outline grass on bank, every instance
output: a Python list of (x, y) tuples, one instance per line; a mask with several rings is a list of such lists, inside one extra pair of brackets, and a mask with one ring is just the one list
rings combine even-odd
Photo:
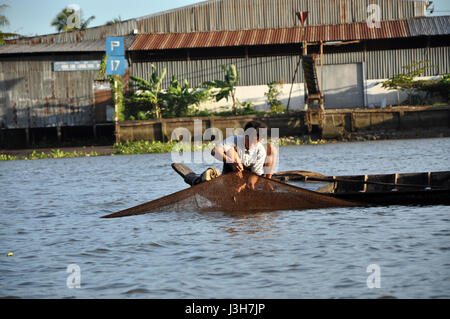
[(42, 152), (38, 152), (35, 150), (31, 153), (22, 158), (12, 155), (4, 154), (0, 154), (0, 161), (24, 160), (50, 159), (63, 158), (87, 157), (99, 156), (98, 152), (93, 151), (88, 153), (75, 151), (73, 152), (65, 152), (58, 149), (53, 150), (49, 153)]
[[(117, 143), (113, 146), (114, 150), (110, 155), (131, 155), (157, 153), (169, 153), (174, 150), (180, 152), (184, 150), (182, 145), (175, 141), (164, 142), (156, 141), (135, 141), (133, 142)], [(48, 153), (33, 150), (33, 152), (22, 157), (5, 154), (0, 154), (0, 161), (27, 160), (48, 159), (67, 158), (100, 156), (101, 155), (94, 151), (88, 153), (75, 151), (73, 152), (65, 152), (59, 149), (55, 149)], [(326, 143), (322, 140), (314, 141), (309, 138), (305, 139), (290, 137), (280, 138), (278, 142), (278, 146), (299, 145), (313, 145)], [(198, 151), (211, 150), (215, 146), (211, 141), (200, 145), (196, 144), (190, 144), (188, 147), (190, 151)]]

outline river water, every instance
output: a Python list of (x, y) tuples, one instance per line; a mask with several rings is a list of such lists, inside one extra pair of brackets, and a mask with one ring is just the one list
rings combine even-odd
[[(43, 298), (383, 298), (450, 298), (450, 206), (348, 208), (277, 212), (234, 216), (221, 213), (181, 213), (167, 212), (115, 219), (103, 219), (99, 217), (184, 189), (188, 186), (170, 168), (171, 154), (143, 155), (0, 162), (0, 183), (2, 187), (0, 201), (0, 297)], [(450, 170), (450, 138), (441, 138), (281, 147), (279, 170), (302, 169), (329, 175), (340, 175)], [(200, 171), (205, 165), (195, 164), (193, 168)]]

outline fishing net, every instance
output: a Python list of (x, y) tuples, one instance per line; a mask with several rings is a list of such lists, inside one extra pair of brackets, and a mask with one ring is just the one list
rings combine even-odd
[(138, 215), (155, 212), (218, 212), (241, 213), (251, 213), (284, 210), (296, 210), (354, 206), (356, 204), (318, 193), (258, 176), (247, 171), (230, 173), (167, 196), (103, 217), (110, 218)]

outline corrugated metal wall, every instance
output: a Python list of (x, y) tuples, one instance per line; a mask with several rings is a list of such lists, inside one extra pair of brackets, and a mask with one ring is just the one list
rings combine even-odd
[(381, 8), (381, 20), (393, 20), (414, 17), (420, 17), (425, 15), (425, 2), (421, 1), (397, 0), (220, 0), (205, 2), (138, 19), (140, 33), (169, 33), (236, 30), (291, 27), (301, 25), (294, 13), (302, 10), (310, 12), (305, 25), (342, 24), (346, 23), (365, 22), (368, 16), (367, 7), (371, 4), (378, 4)]
[[(252, 85), (265, 84), (275, 80), (283, 80), (288, 83), (291, 82), (294, 71), (298, 62), (299, 57), (295, 56), (282, 56), (278, 57), (236, 58), (220, 59), (185, 61), (166, 61), (154, 63), (160, 73), (164, 67), (167, 68), (167, 75), (162, 86), (166, 87), (169, 85), (172, 75), (176, 76), (180, 79), (186, 79), (193, 85), (198, 85), (203, 82), (218, 79), (223, 79), (225, 72), (221, 69), (221, 65), (226, 65), (235, 64), (241, 75), (240, 85)], [(151, 72), (151, 62), (140, 62), (133, 63), (131, 71), (133, 75), (147, 79), (149, 79)], [(296, 80), (298, 82), (302, 82), (301, 65)]]
[(120, 23), (95, 27), (80, 31), (58, 33), (9, 41), (9, 43), (24, 44), (44, 44), (79, 42), (83, 40), (94, 40), (103, 39), (108, 36), (123, 36), (133, 34), (133, 30), (138, 30), (139, 33), (174, 33), (185, 32), (242, 30), (301, 26), (294, 13), (300, 11), (309, 11), (306, 25), (342, 24), (346, 23), (365, 22), (368, 16), (367, 7), (371, 4), (378, 4), (381, 8), (381, 20), (393, 20), (425, 16), (425, 2), (408, 0), (217, 0), (213, 0), (150, 15), (145, 17), (127, 20)]
[[(28, 61), (0, 61), (0, 127), (7, 128), (27, 128), (61, 126), (77, 126), (92, 125), (94, 116), (93, 83), (98, 71), (52, 72), (52, 61), (44, 58), (34, 58)], [(86, 55), (86, 59), (93, 59)]]
[[(298, 61), (299, 56), (279, 56), (275, 57), (237, 58), (185, 61), (173, 61), (153, 62), (160, 72), (167, 67), (167, 76), (164, 82), (165, 88), (169, 84), (171, 75), (175, 75), (180, 79), (186, 79), (193, 85), (197, 85), (203, 82), (223, 78), (224, 73), (220, 66), (224, 65), (235, 64), (241, 74), (240, 85), (263, 85), (273, 81), (283, 80), (288, 83), (292, 80)], [(383, 79), (388, 78), (397, 73), (403, 72), (402, 67), (411, 63), (415, 60), (431, 60), (436, 69), (427, 70), (425, 75), (432, 75), (450, 73), (450, 47), (445, 47), (413, 49), (352, 52), (337, 53), (324, 55), (324, 64), (341, 64), (365, 62), (367, 79)], [(146, 79), (150, 78), (152, 62), (134, 62), (131, 70), (133, 75)], [(304, 82), (301, 66), (295, 80), (297, 82)]]

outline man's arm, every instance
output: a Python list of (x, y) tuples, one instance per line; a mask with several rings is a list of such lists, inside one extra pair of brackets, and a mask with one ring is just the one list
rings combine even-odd
[(258, 147), (255, 163), (253, 163), (252, 168), (252, 172), (260, 176), (262, 176), (263, 175), (265, 171), (264, 169), (264, 165), (266, 157), (266, 152), (261, 143)]
[(264, 176), (268, 178), (272, 178), (273, 173), (277, 164), (278, 152), (277, 147), (271, 144), (269, 144), (267, 148), (267, 154), (264, 166), (264, 172), (265, 172)]
[(230, 164), (235, 165), (238, 171), (242, 171), (243, 170), (243, 166), (239, 157), (237, 153), (234, 148), (235, 147), (231, 147), (226, 151), (225, 151), (222, 145), (218, 145), (211, 151), (211, 155), (217, 159), (226, 163)]

